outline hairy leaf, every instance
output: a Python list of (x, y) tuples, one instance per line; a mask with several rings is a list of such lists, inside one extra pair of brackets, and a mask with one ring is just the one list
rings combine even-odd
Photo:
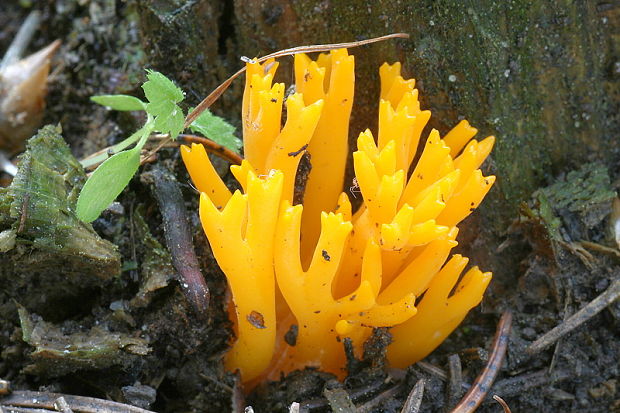
[(147, 75), (148, 81), (143, 84), (142, 87), (149, 102), (146, 106), (146, 111), (154, 117), (154, 129), (164, 133), (169, 133), (173, 140), (183, 130), (184, 116), (182, 109), (176, 104), (184, 99), (183, 92), (169, 79), (159, 72), (147, 70)]
[(107, 107), (114, 110), (123, 111), (134, 111), (145, 110), (147, 104), (136, 97), (127, 95), (120, 94), (118, 95), (103, 95), (93, 96), (89, 99), (94, 102)]
[(193, 131), (201, 134), (217, 143), (230, 149), (238, 154), (243, 142), (234, 135), (235, 127), (222, 118), (213, 114), (208, 109), (203, 112), (192, 123), (189, 128)]

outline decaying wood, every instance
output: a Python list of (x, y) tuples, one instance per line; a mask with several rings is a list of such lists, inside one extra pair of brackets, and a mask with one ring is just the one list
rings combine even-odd
[(199, 263), (194, 250), (192, 237), (187, 218), (187, 212), (181, 192), (175, 177), (161, 165), (157, 164), (149, 173), (143, 174), (143, 179), (149, 177), (154, 189), (153, 193), (158, 202), (162, 214), (166, 244), (171, 254), (173, 264), (179, 275), (179, 282), (185, 295), (199, 317), (207, 317), (210, 298), (209, 290), (201, 272)]
[(424, 379), (418, 380), (409, 394), (401, 411), (401, 413), (418, 413), (420, 408), (424, 392), (425, 383)]
[(485, 398), (495, 379), (503, 362), (507, 350), (509, 334), (512, 326), (512, 314), (509, 310), (502, 314), (500, 319), (487, 365), (458, 405), (453, 409), (451, 413), (471, 413), (475, 411)]
[(63, 411), (57, 409), (56, 404), (59, 399), (66, 401), (63, 405), (77, 413), (98, 413), (102, 412), (115, 413), (154, 413), (151, 411), (121, 403), (100, 399), (88, 397), (67, 395), (54, 393), (30, 391), (14, 391), (10, 395), (0, 398), (0, 405), (8, 409), (15, 407), (19, 408), (46, 409), (53, 411)]

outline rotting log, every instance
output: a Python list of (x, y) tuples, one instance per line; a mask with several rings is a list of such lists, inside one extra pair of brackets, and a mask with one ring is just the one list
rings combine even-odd
[(9, 187), (0, 189), (0, 284), (10, 295), (31, 311), (57, 318), (62, 310), (84, 302), (80, 297), (84, 292), (102, 285), (120, 273), (120, 255), (115, 245), (99, 237), (90, 225), (79, 221), (74, 212), (78, 194), (85, 180), (85, 174), (79, 162), (73, 157), (58, 128), (53, 126), (46, 126), (28, 141), (26, 152), (19, 157), (18, 173)]

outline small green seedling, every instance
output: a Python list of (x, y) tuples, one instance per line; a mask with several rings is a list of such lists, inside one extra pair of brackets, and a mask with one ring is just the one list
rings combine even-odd
[[(170, 136), (173, 140), (183, 131), (185, 118), (182, 110), (178, 105), (184, 98), (184, 93), (169, 79), (159, 72), (147, 70), (147, 80), (142, 86), (148, 103), (135, 97), (126, 95), (110, 95), (92, 96), (91, 101), (119, 111), (133, 111), (144, 110), (147, 114), (147, 119), (143, 127), (124, 140), (110, 148), (108, 152), (82, 161), (82, 166), (87, 167), (101, 163), (86, 182), (80, 193), (76, 207), (76, 214), (83, 222), (92, 222), (107, 208), (129, 183), (140, 166), (140, 153), (151, 134), (156, 131)], [(192, 131), (200, 133), (219, 144), (238, 153), (242, 143), (234, 134), (235, 128), (223, 119), (206, 110), (188, 126)], [(132, 149), (125, 149), (134, 144)]]

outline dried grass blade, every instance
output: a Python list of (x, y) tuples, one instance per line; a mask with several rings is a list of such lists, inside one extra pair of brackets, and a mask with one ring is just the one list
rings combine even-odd
[[(342, 48), (351, 48), (396, 38), (409, 38), (408, 33), (395, 33), (387, 35), (359, 41), (340, 43), (300, 46), (282, 50), (270, 54), (257, 59), (259, 63), (269, 59), (303, 53), (322, 52)], [(184, 128), (186, 128), (203, 112), (207, 109), (219, 98), (235, 79), (245, 71), (245, 67), (235, 73), (223, 82), (215, 89), (202, 101), (195, 108), (186, 118)]]

